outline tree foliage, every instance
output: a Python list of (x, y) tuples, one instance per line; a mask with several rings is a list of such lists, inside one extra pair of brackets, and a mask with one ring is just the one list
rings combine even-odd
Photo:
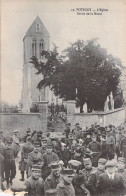
[(79, 40), (63, 51), (62, 55), (58, 54), (56, 47), (55, 46), (53, 51), (43, 51), (42, 54), (45, 60), (44, 62), (38, 62), (37, 58), (32, 56), (32, 62), (34, 66), (37, 70), (37, 74), (43, 73), (43, 78), (36, 87), (40, 89), (44, 86), (50, 86), (50, 88), (54, 90), (55, 95), (59, 95), (60, 98), (64, 98), (66, 100), (77, 100), (78, 104), (81, 108), (81, 112), (84, 103), (86, 102), (88, 106), (88, 111), (97, 110), (103, 110), (106, 98), (112, 90), (114, 97), (119, 90), (119, 85), (120, 77), (121, 73), (120, 68), (122, 65), (120, 59), (116, 58), (106, 52), (108, 51), (97, 44), (97, 39), (93, 39), (86, 42)]

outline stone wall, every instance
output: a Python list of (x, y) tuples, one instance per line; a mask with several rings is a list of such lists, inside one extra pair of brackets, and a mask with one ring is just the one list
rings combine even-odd
[(13, 130), (18, 129), (21, 135), (26, 132), (27, 128), (29, 128), (33, 131), (34, 130), (38, 130), (43, 129), (41, 130), (46, 130), (47, 123), (43, 115), (39, 113), (19, 113), (4, 113), (0, 114), (0, 128), (4, 133), (5, 135), (9, 134), (12, 135), (13, 131)]
[(112, 124), (116, 126), (119, 126), (120, 124), (125, 122), (126, 117), (126, 113), (125, 108), (121, 108), (113, 110), (107, 111), (109, 112), (105, 112), (83, 113), (75, 113), (75, 101), (67, 101), (67, 118), (68, 122), (70, 122), (72, 127), (72, 129), (77, 122), (81, 125), (82, 129), (83, 128), (87, 126), (90, 127), (91, 125), (92, 124), (96, 122), (101, 126), (106, 126), (110, 124)]

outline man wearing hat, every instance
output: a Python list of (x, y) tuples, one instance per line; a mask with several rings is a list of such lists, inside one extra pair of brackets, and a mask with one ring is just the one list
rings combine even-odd
[(74, 171), (71, 169), (66, 169), (66, 168), (62, 170), (61, 175), (62, 175), (62, 179), (59, 184), (58, 183), (56, 190), (57, 188), (57, 195), (60, 196), (75, 196), (75, 192), (74, 188), (72, 184), (72, 182), (74, 175)]
[(87, 195), (88, 191), (86, 189), (84, 180), (84, 176), (82, 172), (80, 171), (81, 163), (80, 161), (75, 160), (71, 160), (68, 162), (68, 166), (71, 170), (72, 168), (74, 172), (74, 176), (72, 182), (73, 186), (75, 190), (75, 195), (78, 196), (85, 196), (85, 195), (87, 196), (88, 194)]
[(15, 156), (18, 157), (18, 154), (20, 150), (20, 146), (19, 137), (19, 131), (18, 130), (14, 130), (14, 135), (12, 136), (14, 149), (15, 149)]
[(96, 140), (96, 136), (92, 136), (92, 142), (89, 143), (88, 147), (91, 152), (93, 152), (92, 157), (93, 155), (92, 164), (95, 168), (96, 166), (97, 168), (98, 161), (101, 151), (101, 147), (100, 143)]
[(86, 133), (86, 139), (85, 137), (84, 142), (86, 146), (86, 148), (91, 141), (92, 141), (91, 134), (88, 130)]
[(97, 196), (97, 194), (96, 185), (100, 174), (101, 175), (103, 173), (105, 173), (105, 165), (107, 161), (106, 159), (100, 158), (99, 158), (98, 162), (98, 166), (96, 170), (92, 172), (91, 173), (86, 184), (86, 186), (90, 192), (91, 194), (91, 196)]
[(123, 137), (122, 132), (121, 126), (120, 128), (119, 126), (115, 136), (116, 144), (116, 153), (119, 158), (120, 155), (120, 144)]
[(59, 185), (60, 179), (60, 172), (61, 168), (59, 163), (57, 162), (52, 162), (50, 165), (51, 169), (51, 173), (46, 179), (44, 185), (44, 189), (45, 191), (51, 189), (56, 189), (57, 185), (58, 183)]
[[(0, 153), (3, 158), (3, 154), (5, 146), (5, 145), (2, 139), (2, 136), (0, 134)], [(1, 163), (1, 170), (2, 180), (4, 180), (4, 165), (5, 164)]]
[(3, 132), (4, 131), (0, 130), (0, 138), (1, 138), (3, 143), (5, 143), (6, 140), (3, 134)]
[(64, 163), (64, 167), (67, 167), (68, 162), (70, 159), (70, 150), (66, 148), (66, 145), (63, 145), (61, 146), (60, 157), (59, 156), (60, 160), (62, 160)]
[(71, 124), (69, 123), (66, 124), (66, 129), (64, 131), (66, 135), (66, 137), (67, 139), (70, 132), (70, 128)]
[(4, 159), (4, 162), (5, 176), (7, 184), (8, 187), (10, 182), (11, 185), (12, 184), (12, 180), (15, 178), (16, 172), (15, 157), (15, 153), (14, 149), (12, 145), (13, 139), (8, 137), (6, 140), (6, 145), (4, 149), (3, 155)]
[(123, 133), (123, 137), (120, 144), (120, 150), (122, 155), (126, 160), (126, 133)]
[(59, 158), (57, 154), (53, 152), (53, 147), (51, 143), (47, 145), (47, 151), (43, 154), (43, 158), (44, 162), (43, 169), (44, 172), (43, 173), (44, 177), (43, 175), (43, 179), (46, 179), (48, 175), (50, 175), (51, 172), (50, 167), (50, 163), (54, 161), (59, 161)]
[(126, 162), (125, 158), (121, 157), (118, 157), (117, 166), (117, 171), (116, 172), (120, 175), (121, 175), (124, 182), (125, 188), (126, 190), (126, 172), (125, 165), (126, 167)]
[(28, 155), (28, 176), (32, 175), (31, 174), (31, 169), (33, 164), (41, 164), (41, 168), (42, 170), (43, 162), (43, 157), (41, 153), (39, 151), (40, 146), (40, 142), (37, 140), (35, 140), (33, 146), (34, 144), (34, 150), (30, 153)]
[(28, 192), (28, 196), (43, 196), (44, 194), (44, 183), (43, 179), (39, 176), (41, 176), (41, 164), (40, 166), (38, 165), (34, 165), (36, 164), (32, 165), (31, 174), (31, 175), (25, 182), (26, 189), (24, 189)]
[(78, 196), (90, 196), (90, 192), (88, 190), (85, 185), (84, 177), (83, 173), (79, 172), (80, 173), (76, 173), (73, 178), (72, 183), (75, 191), (75, 195)]
[(92, 168), (92, 163), (90, 158), (83, 158), (84, 165), (85, 169), (82, 170), (83, 175), (84, 173), (84, 177), (85, 185), (88, 181), (89, 177), (92, 171), (93, 173), (93, 171), (97, 169), (93, 167)]
[(0, 152), (0, 190), (2, 190), (3, 192), (4, 187), (2, 182), (3, 178), (3, 167), (4, 163), (3, 165), (4, 161), (4, 158)]
[(41, 141), (41, 147), (39, 148), (39, 152), (43, 155), (47, 150), (47, 139), (46, 138), (42, 138)]
[(100, 141), (101, 147), (101, 153), (100, 157), (106, 159), (108, 159), (108, 147), (106, 141), (106, 135), (104, 134), (102, 134), (100, 138), (101, 142)]
[(82, 129), (80, 127), (79, 123), (76, 123), (75, 128), (74, 132), (73, 130), (73, 136), (76, 138), (74, 139), (78, 139), (82, 138)]
[(26, 143), (22, 146), (21, 157), (21, 161), (19, 163), (19, 168), (21, 172), (21, 177), (20, 181), (24, 181), (24, 174), (25, 170), (28, 178), (28, 154), (32, 152), (34, 148), (33, 144), (31, 142), (31, 138), (29, 135), (26, 139)]
[(112, 128), (108, 127), (106, 129), (106, 141), (108, 153), (108, 157), (110, 160), (114, 158), (115, 146), (115, 140), (113, 136), (111, 134), (111, 129)]
[(31, 131), (29, 127), (26, 131), (26, 135), (24, 136), (23, 141), (26, 142), (26, 138), (29, 136), (31, 136)]
[(97, 186), (97, 192), (98, 194), (96, 195), (103, 196), (124, 196), (125, 190), (125, 188), (122, 177), (116, 173), (116, 168), (117, 162), (114, 160), (110, 160), (105, 164), (106, 172), (100, 175), (98, 179)]
[(76, 172), (76, 171), (80, 169), (81, 163), (80, 161), (76, 160), (72, 160), (68, 161), (68, 166), (69, 168), (74, 170), (75, 174)]

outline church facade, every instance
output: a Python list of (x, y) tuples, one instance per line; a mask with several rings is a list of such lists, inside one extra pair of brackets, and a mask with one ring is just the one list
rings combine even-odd
[(26, 33), (26, 34), (23, 39), (24, 51), (24, 56), (23, 75), (23, 79), (22, 98), (22, 112), (29, 112), (32, 105), (33, 104), (38, 102), (39, 101), (47, 101), (50, 103), (54, 102), (55, 103), (57, 98), (56, 98), (54, 94), (49, 88), (50, 87), (46, 87), (40, 90), (36, 88), (39, 82), (42, 78), (43, 77), (42, 74), (36, 75), (37, 70), (34, 68), (32, 63), (30, 63), (31, 59), (32, 56), (36, 56), (39, 61), (43, 60), (42, 59), (41, 52), (44, 50), (49, 50), (50, 48), (50, 36), (46, 28), (39, 17), (37, 15), (37, 17), (33, 22)]

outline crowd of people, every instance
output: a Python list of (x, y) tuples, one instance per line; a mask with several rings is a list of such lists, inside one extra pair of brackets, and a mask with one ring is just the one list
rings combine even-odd
[[(92, 124), (90, 128), (87, 127), (83, 129), (77, 122), (72, 130), (70, 123), (67, 123), (64, 131), (63, 129), (63, 134), (60, 138), (52, 136), (49, 132), (44, 132), (41, 130), (32, 132), (29, 128), (23, 137), (19, 137), (19, 133), (16, 129), (12, 137), (9, 136), (5, 138), (2, 130), (0, 133), (0, 183), (0, 187), (3, 191), (9, 188), (14, 192), (19, 192), (23, 191), (27, 196), (50, 196), (48, 195), (57, 196), (124, 196), (126, 193), (126, 172), (125, 168), (126, 164), (126, 133), (125, 128), (121, 125), (118, 127), (111, 125), (105, 127), (101, 127), (96, 123)], [(15, 159), (20, 157), (19, 167), (21, 178), (19, 180), (23, 182), (22, 186), (14, 185), (13, 180), (16, 176), (16, 168)], [(4, 185), (6, 181), (6, 187)]]

